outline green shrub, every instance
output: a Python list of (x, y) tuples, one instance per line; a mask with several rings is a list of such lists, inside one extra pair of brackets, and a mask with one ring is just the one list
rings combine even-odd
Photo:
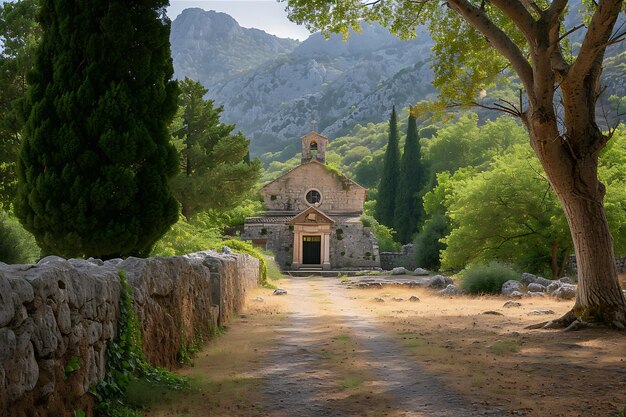
[(161, 239), (156, 242), (150, 256), (178, 256), (206, 250), (216, 246), (221, 239), (221, 231), (216, 227), (204, 221), (201, 216), (188, 223), (182, 216), (179, 219)]
[(40, 250), (36, 243), (34, 238), (29, 232), (24, 229), (17, 219), (4, 212), (0, 211), (0, 261), (9, 264), (19, 264), (34, 263), (39, 258)]
[(440, 266), (440, 253), (446, 246), (440, 240), (449, 233), (449, 226), (447, 223), (445, 215), (441, 214), (436, 214), (425, 222), (421, 230), (416, 236), (414, 240), (415, 261), (417, 266), (431, 270), (439, 270)]
[(499, 294), (503, 283), (509, 280), (515, 280), (519, 278), (519, 273), (514, 270), (508, 265), (497, 262), (493, 262), (488, 265), (474, 265), (465, 270), (461, 282), (461, 286), (464, 291), (470, 294)]
[(371, 227), (374, 234), (378, 240), (379, 250), (383, 252), (397, 251), (400, 250), (401, 245), (394, 240), (395, 231), (393, 229), (379, 223), (374, 217), (365, 214), (361, 216), (361, 221), (364, 227)]

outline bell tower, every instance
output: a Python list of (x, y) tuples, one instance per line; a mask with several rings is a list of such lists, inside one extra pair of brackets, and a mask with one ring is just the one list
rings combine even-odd
[(326, 164), (326, 150), (328, 143), (328, 138), (319, 134), (316, 132), (313, 132), (301, 137), (302, 154), (301, 163), (306, 163), (314, 160), (323, 164)]

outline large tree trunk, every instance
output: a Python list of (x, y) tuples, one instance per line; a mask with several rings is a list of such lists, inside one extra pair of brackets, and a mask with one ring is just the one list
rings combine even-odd
[(566, 326), (576, 319), (589, 323), (597, 323), (619, 328), (626, 328), (626, 300), (619, 285), (612, 238), (606, 217), (603, 204), (605, 188), (598, 178), (598, 155), (601, 147), (588, 146), (589, 143), (600, 143), (604, 136), (593, 122), (588, 126), (569, 126), (568, 132), (576, 132), (585, 131), (586, 143), (573, 142), (567, 134), (559, 134), (555, 116), (549, 111), (540, 113), (542, 117), (530, 117), (527, 121), (533, 147), (543, 166), (553, 189), (557, 195), (564, 210), (570, 228), (577, 262), (578, 278), (578, 290), (575, 304), (571, 312), (563, 318), (562, 324)]

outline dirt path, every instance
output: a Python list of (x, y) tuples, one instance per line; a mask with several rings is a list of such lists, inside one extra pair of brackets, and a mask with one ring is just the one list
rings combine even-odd
[[(370, 390), (371, 395), (359, 402), (360, 406), (350, 411), (354, 415), (366, 415), (379, 412), (389, 416), (413, 416), (436, 417), (502, 415), (503, 411), (498, 409), (478, 409), (443, 384), (436, 375), (424, 369), (393, 339), (383, 330), (372, 312), (362, 309), (336, 280), (292, 278), (289, 284), (289, 317), (280, 331), (280, 347), (269, 356), (268, 370), (263, 372), (267, 377), (264, 384), (264, 393), (269, 401), (267, 407), (288, 416), (347, 416), (345, 407), (333, 407), (333, 400), (336, 380), (319, 352), (324, 340), (323, 334), (339, 330), (348, 335), (360, 349), (355, 349), (351, 359), (369, 371), (363, 383), (378, 390)], [(388, 400), (384, 410), (380, 410), (379, 400), (381, 396)]]
[[(279, 283), (289, 294), (277, 297), (269, 289), (257, 289), (250, 295), (245, 313), (231, 323), (225, 335), (210, 341), (206, 349), (197, 355), (194, 367), (179, 371), (192, 378), (194, 390), (183, 393), (147, 392), (145, 417), (267, 416), (271, 417), (380, 416), (450, 417), (454, 416), (599, 417), (617, 416), (626, 405), (626, 360), (623, 353), (626, 345), (626, 333), (597, 330), (566, 333), (523, 330), (526, 325), (540, 319), (531, 312), (538, 309), (552, 309), (555, 317), (571, 308), (570, 303), (544, 298), (524, 298), (516, 309), (502, 308), (506, 299), (499, 297), (442, 297), (425, 289), (384, 288), (380, 289), (347, 289), (335, 278), (285, 278)], [(421, 302), (407, 301), (412, 294), (420, 295)], [(483, 315), (486, 310), (499, 311), (500, 315)]]

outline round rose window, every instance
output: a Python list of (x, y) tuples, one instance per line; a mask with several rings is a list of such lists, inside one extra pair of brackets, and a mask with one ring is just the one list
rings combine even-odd
[(321, 194), (316, 190), (310, 190), (306, 195), (306, 201), (310, 204), (317, 204), (321, 202)]

